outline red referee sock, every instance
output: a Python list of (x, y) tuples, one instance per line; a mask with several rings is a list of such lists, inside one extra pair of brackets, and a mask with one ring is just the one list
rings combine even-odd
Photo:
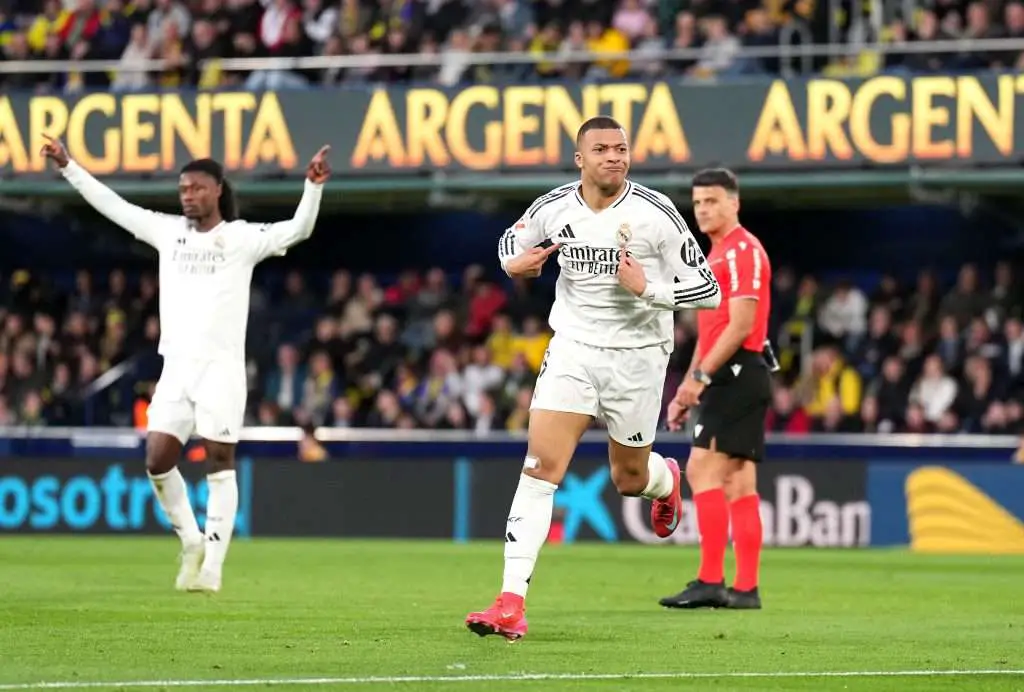
[(759, 494), (743, 496), (731, 503), (730, 508), (734, 552), (736, 560), (736, 575), (733, 587), (740, 591), (748, 591), (758, 586), (760, 552), (762, 547), (763, 531), (759, 508)]
[(717, 488), (694, 495), (700, 539), (701, 561), (698, 579), (706, 583), (718, 584), (724, 581), (724, 558), (728, 542), (729, 522), (729, 509), (723, 488)]

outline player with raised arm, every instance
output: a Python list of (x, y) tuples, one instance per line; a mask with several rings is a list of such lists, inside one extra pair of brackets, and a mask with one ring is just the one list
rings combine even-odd
[[(244, 353), (252, 272), (256, 264), (271, 256), (283, 256), (289, 248), (310, 236), (317, 220), (323, 186), (330, 174), (324, 146), (308, 164), (304, 192), (292, 219), (276, 223), (254, 224), (238, 220), (233, 192), (219, 163), (207, 158), (185, 164), (178, 179), (182, 216), (157, 213), (129, 203), (73, 161), (59, 140), (48, 137), (41, 152), (58, 166), (65, 179), (100, 213), (158, 251), (159, 259), (160, 353), (165, 361), (148, 413), (146, 468), (157, 498), (182, 543), (181, 564), (175, 585), (178, 590), (219, 592), (223, 567), (239, 507), (234, 457), (246, 407), (247, 381)], [(208, 463), (208, 499), (205, 535), (200, 532), (178, 464), (184, 445), (194, 432), (204, 441)]]
[(673, 349), (673, 311), (688, 308), (714, 308), (720, 303), (720, 289), (696, 242), (672, 202), (663, 195), (627, 179), (631, 154), (624, 129), (612, 118), (598, 117), (586, 121), (577, 132), (575, 160), (582, 177), (539, 197), (499, 241), (500, 266), (512, 277), (538, 277), (546, 260), (556, 252), (561, 269), (549, 321), (554, 333), (538, 375), (528, 428), (528, 449), (506, 524), (504, 581), (500, 594), (491, 608), (467, 615), (466, 625), (478, 635), (498, 634), (513, 642), (527, 633), (524, 601), (537, 558), (550, 528), (554, 493), (562, 480), (581, 437), (597, 416), (607, 424), (611, 478), (620, 494), (652, 499), (652, 521), (656, 534), (666, 538), (675, 530), (681, 516), (680, 473), (677, 463), (652, 451), (669, 357)]
[[(686, 476), (697, 512), (701, 558), (698, 576), (680, 593), (660, 599), (662, 606), (678, 608), (723, 607), (742, 609), (761, 608), (758, 579), (762, 534), (756, 468), (765, 454), (765, 419), (771, 400), (770, 367), (775, 359), (766, 340), (770, 310), (771, 270), (769, 259), (760, 241), (739, 223), (739, 184), (733, 172), (723, 169), (699, 171), (693, 178), (693, 200), (698, 226), (713, 242), (708, 261), (722, 287), (724, 301), (718, 309), (698, 313), (698, 342), (690, 367), (668, 410), (669, 428), (678, 430), (687, 411), (699, 404)], [(737, 571), (733, 587), (724, 587), (724, 559), (731, 524)]]

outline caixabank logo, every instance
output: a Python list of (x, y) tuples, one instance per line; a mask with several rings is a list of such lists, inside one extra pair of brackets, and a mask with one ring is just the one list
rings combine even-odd
[(1024, 467), (1010, 464), (932, 465), (872, 464), (868, 471), (868, 494), (876, 516), (872, 537), (873, 545), (909, 545), (914, 552), (946, 554), (1024, 554)]
[[(0, 480), (0, 531), (17, 532), (88, 533), (162, 533), (170, 530), (170, 523), (156, 500), (142, 462), (115, 463), (80, 460), (16, 460), (2, 462)], [(243, 458), (236, 465), (239, 488), (239, 509), (234, 533), (239, 536), (252, 535), (253, 463)], [(208, 491), (202, 467), (195, 468), (182, 464), (190, 499), (200, 525), (204, 525)]]
[[(758, 470), (765, 545), (799, 547), (861, 547), (870, 544), (872, 511), (865, 497), (865, 464), (855, 461), (826, 462), (780, 462), (763, 464)], [(581, 540), (628, 541), (656, 544), (698, 544), (699, 538), (695, 512), (691, 502), (684, 500), (684, 514), (679, 527), (668, 540), (656, 537), (650, 525), (650, 502), (644, 499), (620, 497), (611, 481), (607, 461), (586, 458), (575, 460), (556, 493), (554, 503), (561, 529), (561, 539), (567, 543)], [(511, 498), (507, 493), (509, 482), (506, 467), (495, 464), (479, 464), (473, 470), (476, 507), (473, 537), (501, 536), (504, 526), (504, 510)]]

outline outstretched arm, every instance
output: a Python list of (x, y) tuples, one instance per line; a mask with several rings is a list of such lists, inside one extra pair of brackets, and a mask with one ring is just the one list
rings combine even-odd
[(82, 196), (90, 205), (112, 222), (130, 232), (138, 239), (157, 248), (161, 226), (165, 226), (168, 220), (177, 218), (146, 209), (130, 203), (95, 178), (70, 158), (62, 143), (57, 139), (44, 135), (47, 141), (42, 150), (43, 154), (57, 165), (63, 176)]
[(251, 239), (256, 263), (272, 256), (284, 256), (289, 248), (310, 237), (314, 229), (319, 211), (324, 183), (329, 179), (330, 171), (326, 157), (330, 147), (324, 146), (313, 158), (309, 164), (302, 197), (292, 218), (281, 222), (265, 224), (258, 227), (260, 232)]

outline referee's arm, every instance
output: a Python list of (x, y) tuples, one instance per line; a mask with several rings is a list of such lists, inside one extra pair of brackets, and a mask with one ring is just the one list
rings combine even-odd
[(752, 331), (755, 325), (757, 308), (757, 299), (752, 297), (737, 297), (729, 299), (729, 320), (725, 329), (700, 363), (700, 369), (710, 377), (735, 354)]

